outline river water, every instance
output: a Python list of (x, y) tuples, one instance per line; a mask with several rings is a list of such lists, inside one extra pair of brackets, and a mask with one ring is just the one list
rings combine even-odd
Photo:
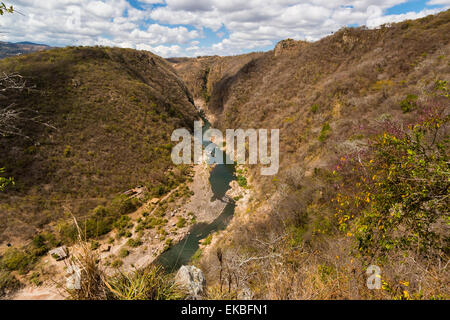
[[(235, 210), (235, 205), (234, 201), (226, 196), (226, 192), (230, 189), (229, 183), (235, 179), (235, 165), (217, 164), (210, 172), (209, 182), (213, 192), (213, 197), (211, 201), (218, 199), (227, 203), (221, 214), (212, 223), (199, 223), (192, 226), (188, 235), (178, 243), (156, 258), (154, 263), (163, 266), (167, 272), (173, 272), (179, 269), (181, 266), (189, 263), (192, 257), (199, 248), (199, 241), (206, 238), (210, 233), (225, 229), (229, 222), (230, 222)], [(204, 119), (203, 133), (210, 128), (209, 122)], [(205, 147), (212, 143), (211, 141), (203, 141), (203, 146)]]

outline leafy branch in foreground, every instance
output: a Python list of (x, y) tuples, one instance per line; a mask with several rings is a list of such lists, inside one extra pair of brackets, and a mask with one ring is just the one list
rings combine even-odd
[(356, 239), (359, 255), (371, 258), (385, 258), (391, 251), (410, 252), (426, 257), (445, 255), (449, 237), (446, 230), (450, 221), (449, 211), (450, 165), (447, 151), (449, 142), (448, 129), (449, 116), (434, 112), (423, 122), (410, 127), (407, 131), (397, 134), (385, 133), (377, 137), (365, 154), (342, 159), (342, 163), (336, 174), (342, 178), (343, 191), (337, 194), (337, 216), (340, 229)]
[(11, 6), (8, 7), (4, 4), (6, 3), (0, 2), (0, 15), (3, 15), (5, 13), (13, 13), (14, 11), (13, 7)]

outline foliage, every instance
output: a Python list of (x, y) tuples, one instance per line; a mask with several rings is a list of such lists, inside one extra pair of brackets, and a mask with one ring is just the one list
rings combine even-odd
[[(184, 178), (181, 170), (171, 176), (167, 174), (173, 166), (170, 157), (170, 135), (175, 128), (192, 127), (197, 113), (184, 86), (165, 60), (150, 53), (128, 49), (89, 47), (66, 47), (31, 53), (0, 60), (0, 73), (21, 75), (16, 81), (22, 80), (28, 85), (22, 90), (12, 90), (2, 98), (2, 105), (11, 106), (12, 111), (23, 105), (22, 118), (33, 119), (37, 117), (58, 130), (37, 123), (20, 121), (15, 124), (23, 135), (0, 138), (0, 168), (7, 168), (6, 175), (0, 173), (1, 177), (14, 177), (15, 187), (8, 186), (14, 193), (14, 201), (10, 192), (0, 195), (0, 206), (7, 206), (0, 218), (0, 241), (9, 241), (13, 238), (32, 238), (35, 232), (46, 225), (64, 219), (67, 206), (80, 223), (97, 205), (103, 205), (119, 194), (141, 185), (147, 186), (149, 191), (158, 190), (163, 195)], [(87, 221), (88, 236), (100, 235), (112, 227), (108, 217)], [(139, 205), (135, 200), (118, 201), (119, 211), (125, 214)], [(115, 215), (115, 209), (108, 206), (110, 213)], [(0, 185), (4, 188), (4, 179), (0, 177)]]
[(53, 233), (47, 232), (37, 234), (32, 241), (32, 245), (30, 249), (34, 256), (41, 256), (46, 254), (50, 249), (60, 245), (61, 243), (56, 237)]
[[(7, 177), (1, 177), (0, 175), (0, 192), (5, 191), (7, 186), (10, 185), (14, 185), (14, 179), (11, 177), (5, 178)], [(4, 173), (5, 171), (5, 169), (4, 168), (0, 168), (0, 174)]]
[(247, 178), (246, 177), (242, 175), (238, 175), (236, 179), (237, 182), (239, 186), (243, 188), (247, 188), (248, 186)]
[(37, 258), (24, 250), (13, 248), (8, 248), (2, 257), (0, 261), (0, 266), (5, 269), (9, 271), (18, 271), (22, 273), (25, 273), (31, 269)]
[(329, 137), (331, 130), (330, 124), (327, 121), (322, 127), (319, 137), (318, 136), (319, 141), (323, 142)]
[(450, 117), (434, 113), (421, 123), (413, 126), (405, 132), (385, 133), (377, 137), (363, 158), (343, 160), (339, 174), (343, 177), (343, 185), (349, 189), (344, 193), (338, 193), (336, 199), (338, 205), (337, 214), (341, 230), (355, 236), (360, 254), (364, 256), (384, 258), (391, 250), (412, 250), (429, 257), (434, 253), (443, 253), (449, 244), (445, 234), (445, 224), (449, 223), (448, 201), (450, 184), (449, 179), (449, 161), (447, 152), (449, 140), (446, 132)]
[(5, 295), (19, 288), (20, 288), (21, 284), (19, 280), (12, 274), (8, 271), (0, 270), (0, 298)]
[(4, 4), (6, 3), (0, 2), (0, 15), (3, 15), (5, 13), (13, 13), (14, 11), (13, 6), (8, 7)]
[(186, 219), (182, 217), (179, 217), (177, 222), (176, 224), (177, 228), (183, 228), (186, 224)]
[(402, 109), (404, 113), (410, 112), (411, 111), (417, 107), (417, 103), (416, 102), (418, 97), (417, 95), (409, 94), (408, 94), (406, 98), (400, 102), (401, 109)]
[(118, 255), (120, 257), (118, 258), (123, 258), (127, 257), (130, 253), (130, 251), (129, 250), (125, 248), (121, 248)]
[(139, 202), (140, 201), (135, 198), (129, 198), (123, 195), (122, 195), (115, 198), (112, 203), (112, 210), (122, 215), (128, 214), (136, 210), (140, 204)]
[(144, 269), (129, 273), (120, 273), (109, 278), (107, 281), (108, 286), (113, 294), (113, 299), (122, 300), (179, 300), (184, 298), (185, 294), (178, 285), (176, 285), (171, 276), (165, 274), (160, 267), (152, 266)]
[(202, 241), (202, 245), (208, 246), (207, 245), (211, 244), (213, 238), (213, 234), (212, 233), (210, 234)]
[(127, 245), (132, 248), (135, 248), (140, 246), (144, 243), (139, 239), (130, 239), (127, 241)]

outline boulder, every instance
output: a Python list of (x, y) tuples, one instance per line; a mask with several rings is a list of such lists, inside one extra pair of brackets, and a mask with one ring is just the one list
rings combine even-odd
[(227, 196), (232, 199), (241, 195), (243, 191), (243, 190), (235, 180), (234, 180), (229, 183), (230, 189), (226, 192), (226, 196)]
[(63, 260), (68, 257), (68, 251), (66, 246), (63, 246), (59, 247), (49, 251), (50, 256), (51, 256), (57, 261)]
[(175, 279), (176, 283), (187, 290), (191, 299), (201, 299), (201, 296), (204, 292), (206, 285), (206, 280), (203, 273), (200, 269), (193, 266), (182, 266), (177, 273)]
[(102, 247), (101, 245), (100, 251), (103, 252), (110, 252), (111, 248), (111, 246), (109, 245), (103, 245)]
[(136, 198), (142, 201), (144, 200), (146, 195), (148, 191), (146, 187), (144, 186), (139, 186), (135, 188), (127, 191), (123, 193), (125, 195), (130, 197), (131, 198)]

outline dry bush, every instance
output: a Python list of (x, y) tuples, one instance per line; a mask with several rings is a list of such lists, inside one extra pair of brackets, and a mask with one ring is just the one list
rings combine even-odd
[(74, 249), (79, 252), (72, 258), (70, 264), (66, 267), (75, 266), (79, 268), (81, 272), (80, 275), (80, 288), (66, 290), (69, 299), (78, 300), (103, 300), (113, 297), (107, 286), (105, 281), (106, 277), (106, 273), (99, 265), (98, 257), (96, 255), (91, 249), (89, 243), (83, 242), (78, 244), (78, 248)]
[(65, 288), (66, 295), (68, 299), (77, 300), (178, 300), (186, 298), (186, 293), (174, 280), (172, 275), (165, 274), (161, 267), (151, 265), (147, 267), (129, 272), (123, 272), (118, 269), (112, 272), (107, 272), (101, 264), (97, 253), (91, 249), (90, 243), (82, 240), (82, 236), (79, 233), (79, 240), (74, 249), (74, 254), (66, 265), (73, 270), (79, 270), (80, 287), (68, 288), (62, 284)]

